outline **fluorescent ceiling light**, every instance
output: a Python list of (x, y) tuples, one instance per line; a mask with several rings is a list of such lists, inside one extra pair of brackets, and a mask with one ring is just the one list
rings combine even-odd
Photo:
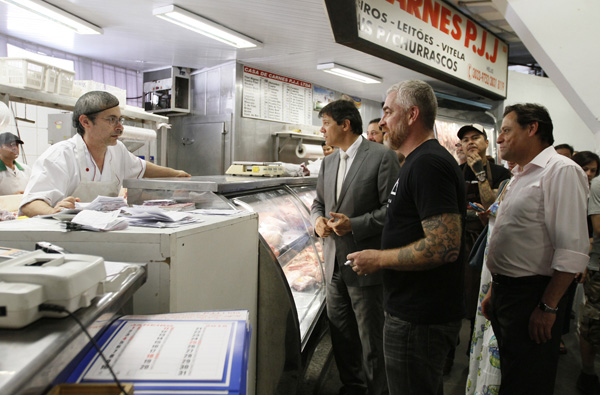
[(10, 5), (14, 5), (47, 19), (55, 23), (68, 28), (80, 34), (103, 34), (103, 29), (61, 9), (43, 1), (39, 0), (0, 0), (1, 1)]
[(153, 14), (158, 17), (165, 20), (211, 38), (240, 49), (249, 48), (260, 47), (262, 43), (249, 37), (234, 31), (217, 23), (190, 12), (174, 5), (171, 5), (153, 9)]
[(381, 83), (382, 79), (378, 77), (368, 74), (334, 63), (326, 63), (322, 64), (318, 64), (316, 68), (322, 71), (363, 83), (370, 84)]

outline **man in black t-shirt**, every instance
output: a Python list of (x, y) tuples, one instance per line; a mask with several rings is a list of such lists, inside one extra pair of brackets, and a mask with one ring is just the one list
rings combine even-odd
[(437, 103), (432, 87), (421, 81), (405, 81), (394, 85), (388, 90), (381, 125), (389, 128), (391, 146), (407, 157), (388, 201), (388, 210), (382, 238), (382, 250), (367, 250), (347, 255), (357, 275), (369, 275), (383, 269), (385, 311), (384, 338), (385, 363), (390, 394), (439, 394), (442, 389), (442, 368), (447, 353), (457, 340), (464, 312), (463, 297), (463, 259), (465, 251), (461, 248), (466, 210), (464, 178), (454, 158), (434, 137), (433, 127), (437, 111)]

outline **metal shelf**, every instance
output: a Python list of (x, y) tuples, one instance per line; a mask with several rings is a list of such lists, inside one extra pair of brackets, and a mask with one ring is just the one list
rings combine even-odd
[[(8, 95), (10, 101), (61, 109), (68, 111), (72, 111), (77, 100), (77, 98), (50, 93), (0, 84), (0, 94)], [(139, 107), (130, 106), (127, 106), (121, 111), (123, 116), (130, 119), (160, 123), (168, 123), (168, 117), (153, 114), (145, 112), (141, 109), (135, 110)]]
[[(59, 109), (67, 111), (73, 111), (77, 98), (50, 93), (0, 84), (0, 100), (6, 102), (11, 101)], [(161, 152), (159, 165), (166, 166), (166, 158), (167, 126), (169, 119), (167, 116), (162, 116), (146, 112), (142, 108), (127, 105), (121, 108), (121, 115), (128, 119), (144, 123), (149, 122), (154, 124), (155, 129), (160, 130), (161, 138), (159, 152)]]
[[(320, 144), (326, 140), (323, 136), (311, 134), (288, 131), (283, 131), (281, 132), (276, 132), (272, 134), (275, 141), (274, 146), (274, 161), (279, 161), (279, 155), (287, 143), (292, 140), (298, 140), (298, 145), (302, 145), (304, 140), (314, 144)], [(280, 139), (286, 137), (282, 144)]]

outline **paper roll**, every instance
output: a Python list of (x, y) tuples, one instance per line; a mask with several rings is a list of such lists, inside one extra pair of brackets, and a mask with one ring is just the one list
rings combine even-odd
[(156, 131), (151, 129), (142, 128), (130, 126), (124, 126), (123, 134), (122, 134), (121, 138), (126, 139), (132, 140), (151, 141), (156, 141)]
[(310, 159), (323, 158), (323, 151), (320, 145), (307, 145), (303, 144), (296, 147), (296, 156), (300, 158), (306, 158)]

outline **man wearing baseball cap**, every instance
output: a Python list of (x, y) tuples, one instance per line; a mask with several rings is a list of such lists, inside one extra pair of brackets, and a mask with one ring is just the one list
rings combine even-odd
[[(457, 135), (461, 142), (463, 151), (466, 156), (466, 163), (460, 165), (466, 184), (466, 192), (467, 202), (478, 203), (486, 209), (496, 200), (498, 187), (502, 181), (510, 178), (512, 174), (508, 169), (492, 163), (487, 159), (486, 154), (489, 144), (486, 131), (481, 124), (470, 124), (460, 128)], [(472, 325), (474, 324), (479, 294), (479, 286), (481, 274), (481, 268), (472, 267), (467, 265), (465, 269), (465, 302), (467, 310), (466, 318), (470, 319)], [(465, 244), (466, 250), (470, 252), (479, 235), (483, 231), (484, 227), (473, 208), (467, 207), (466, 231)]]
[(26, 165), (15, 160), (19, 155), (19, 146), (24, 142), (18, 137), (10, 132), (0, 133), (0, 195), (22, 194), (27, 184), (30, 174), (31, 169)]
[(76, 103), (73, 112), (73, 125), (77, 130), (77, 134), (69, 140), (59, 142), (46, 150), (34, 164), (31, 177), (24, 194), (20, 212), (30, 217), (37, 215), (52, 214), (64, 209), (74, 208), (75, 201), (90, 202), (98, 196), (117, 196), (122, 186), (122, 181), (128, 178), (179, 177), (190, 177), (186, 172), (156, 165), (134, 156), (118, 139), (123, 133), (123, 119), (120, 112), (118, 99), (112, 94), (102, 91), (92, 91), (81, 96)]

